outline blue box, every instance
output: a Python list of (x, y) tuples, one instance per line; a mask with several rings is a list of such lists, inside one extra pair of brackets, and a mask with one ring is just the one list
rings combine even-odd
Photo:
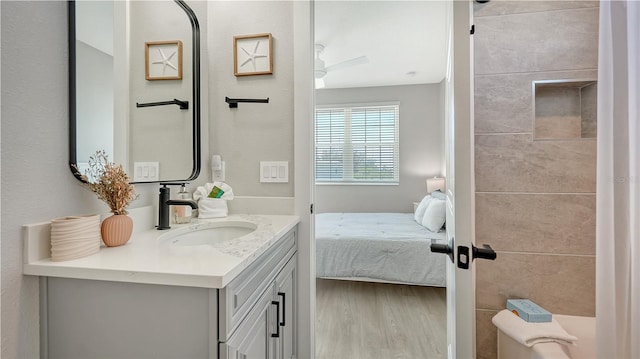
[(511, 311), (522, 319), (528, 322), (551, 322), (552, 318), (551, 313), (531, 301), (527, 299), (507, 299), (507, 309)]

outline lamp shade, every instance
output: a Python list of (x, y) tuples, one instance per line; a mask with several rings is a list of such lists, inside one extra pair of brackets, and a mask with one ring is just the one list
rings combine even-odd
[(431, 193), (437, 190), (439, 190), (443, 192), (445, 191), (445, 178), (439, 177), (434, 177), (426, 180), (427, 190), (428, 193)]

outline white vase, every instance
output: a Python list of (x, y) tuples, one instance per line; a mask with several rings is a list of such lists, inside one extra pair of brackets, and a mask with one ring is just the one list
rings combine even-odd
[(100, 248), (100, 215), (71, 216), (58, 218), (51, 221), (51, 261), (65, 261), (80, 258), (94, 254), (98, 252)]

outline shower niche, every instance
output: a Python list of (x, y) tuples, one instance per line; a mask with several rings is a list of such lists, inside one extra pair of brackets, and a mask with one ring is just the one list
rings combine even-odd
[(550, 80), (546, 81), (533, 81), (534, 117), (534, 140), (575, 139), (595, 139), (597, 132), (597, 80)]

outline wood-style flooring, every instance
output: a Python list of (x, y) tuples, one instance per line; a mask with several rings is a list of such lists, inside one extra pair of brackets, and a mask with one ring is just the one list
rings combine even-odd
[(442, 288), (364, 282), (317, 279), (316, 284), (317, 313), (316, 342), (317, 359), (393, 359), (397, 358), (416, 359), (446, 358), (446, 289)]

